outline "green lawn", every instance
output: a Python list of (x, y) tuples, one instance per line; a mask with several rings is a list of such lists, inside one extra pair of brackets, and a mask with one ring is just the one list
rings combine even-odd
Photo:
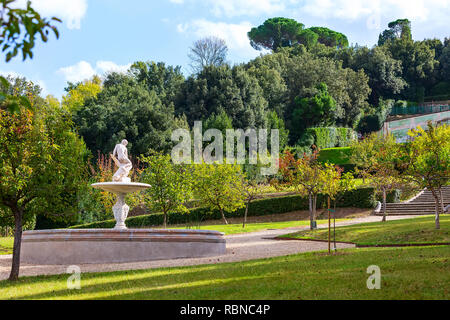
[[(102, 273), (87, 273), (81, 275), (81, 290), (68, 290), (66, 286), (68, 275), (29, 277), (20, 278), (15, 284), (0, 280), (0, 299), (197, 299), (392, 299), (450, 299), (450, 266), (449, 262), (450, 246), (434, 246), (429, 247), (379, 248), (365, 248), (341, 250), (337, 255), (327, 256), (324, 252), (310, 253), (241, 262), (184, 267)], [(367, 290), (366, 282), (369, 275), (366, 271), (369, 265), (378, 265), (381, 270), (381, 290)]]
[(0, 255), (9, 254), (13, 253), (12, 252), (13, 244), (13, 237), (0, 237)]
[[(367, 223), (336, 228), (336, 241), (353, 242), (360, 245), (376, 245), (397, 244), (420, 243), (450, 243), (450, 215), (440, 215), (441, 230), (435, 230), (434, 216), (421, 217), (409, 219), (395, 220), (383, 222)], [(302, 231), (282, 236), (286, 237), (304, 239), (313, 239), (328, 240), (328, 229), (320, 229), (312, 231)]]
[(349, 147), (335, 147), (333, 148), (327, 148), (321, 149), (319, 153), (318, 160), (322, 162), (329, 162), (335, 164), (341, 165), (350, 163), (351, 152), (351, 148)]
[[(246, 224), (245, 228), (242, 228), (242, 223), (237, 224), (219, 225), (202, 225), (199, 227), (195, 226), (190, 229), (214, 230), (217, 231), (222, 232), (228, 235), (233, 234), (252, 232), (260, 231), (268, 229), (279, 229), (291, 227), (300, 227), (309, 226), (310, 222), (309, 220), (305, 220), (301, 221), (292, 221), (274, 222), (270, 222), (254, 223)], [(317, 220), (317, 224), (327, 224), (329, 220)], [(336, 222), (350, 220), (348, 219), (336, 219)], [(173, 229), (186, 229), (186, 227), (177, 227)]]

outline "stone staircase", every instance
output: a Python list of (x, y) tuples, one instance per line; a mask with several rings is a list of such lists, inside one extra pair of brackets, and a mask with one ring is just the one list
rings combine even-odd
[[(408, 201), (396, 203), (386, 203), (386, 215), (420, 215), (435, 214), (435, 202), (431, 191), (425, 189), (417, 195)], [(444, 205), (444, 209), (446, 209), (446, 213), (450, 212), (449, 205), (450, 207), (450, 186), (446, 186), (442, 188), (442, 193)], [(380, 202), (377, 207), (374, 211), (374, 215), (383, 215), (383, 206)]]

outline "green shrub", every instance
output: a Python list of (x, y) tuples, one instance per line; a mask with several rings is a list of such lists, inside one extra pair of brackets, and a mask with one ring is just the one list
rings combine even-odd
[[(287, 196), (254, 200), (250, 204), (248, 212), (248, 216), (260, 216), (274, 214), (280, 214), (300, 210), (308, 210), (308, 198), (297, 195)], [(346, 192), (342, 198), (337, 202), (337, 207), (347, 207), (370, 208), (375, 207), (377, 201), (373, 188), (360, 188)], [(205, 208), (189, 209), (189, 213), (172, 213), (168, 215), (168, 224), (181, 224), (192, 225), (207, 220), (217, 220), (221, 219), (220, 211), (215, 210), (211, 211)], [(132, 228), (159, 226), (163, 224), (163, 213), (151, 214), (127, 218), (126, 223), (127, 227)], [(113, 228), (115, 224), (115, 220), (109, 220), (74, 226), (69, 228)], [(235, 217), (243, 217), (244, 213), (244, 207), (234, 212), (226, 213), (226, 218)], [(317, 201), (318, 208), (325, 208), (328, 199), (323, 195), (319, 195)]]

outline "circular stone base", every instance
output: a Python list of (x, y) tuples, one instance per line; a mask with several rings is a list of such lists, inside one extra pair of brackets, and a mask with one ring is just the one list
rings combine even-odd
[(58, 229), (54, 230), (47, 230), (25, 231), (22, 238), (21, 258), (24, 263), (65, 265), (95, 263), (118, 263), (170, 259), (212, 256), (225, 254), (226, 248), (225, 240), (221, 232), (205, 230), (144, 229), (128, 229), (124, 230), (116, 229)]

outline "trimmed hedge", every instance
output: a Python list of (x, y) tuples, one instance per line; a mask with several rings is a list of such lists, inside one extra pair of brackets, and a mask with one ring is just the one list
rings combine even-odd
[[(300, 210), (308, 210), (308, 197), (304, 197), (297, 195), (287, 196), (254, 200), (250, 204), (248, 212), (248, 216), (259, 216), (285, 213)], [(184, 224), (191, 225), (207, 220), (217, 220), (221, 219), (220, 211), (215, 210), (211, 211), (205, 208), (195, 208), (189, 210), (189, 213), (185, 214), (176, 212), (168, 215), (168, 224)], [(337, 203), (337, 207), (345, 207), (374, 208), (377, 200), (375, 196), (373, 188), (360, 188), (345, 193), (341, 200)], [(126, 218), (126, 226), (132, 228), (159, 226), (163, 224), (163, 213), (156, 213), (152, 214)], [(110, 220), (102, 221), (81, 225), (73, 226), (69, 228), (113, 228), (115, 224), (115, 220)], [(326, 207), (326, 196), (318, 195), (317, 204), (318, 209)], [(226, 213), (226, 217), (243, 217), (245, 208), (243, 208), (231, 213)], [(390, 194), (387, 200), (392, 200), (396, 197)]]

